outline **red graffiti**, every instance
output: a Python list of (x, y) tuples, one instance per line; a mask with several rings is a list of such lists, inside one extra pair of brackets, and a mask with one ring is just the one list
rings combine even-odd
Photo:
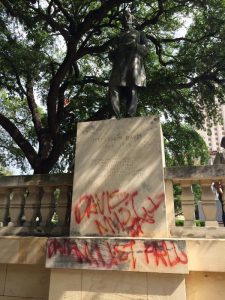
[(155, 262), (157, 266), (161, 263), (162, 264), (166, 267), (168, 266), (172, 267), (178, 264), (179, 263), (183, 264), (187, 264), (188, 260), (187, 261), (187, 256), (185, 252), (181, 250), (178, 255), (178, 252), (175, 244), (174, 241), (162, 241), (158, 242), (154, 241), (155, 242), (145, 242), (144, 245), (144, 251), (145, 255), (146, 263), (149, 264), (149, 255), (153, 255)]
[(73, 209), (74, 219), (77, 224), (80, 224), (90, 218), (100, 235), (110, 235), (122, 232), (126, 232), (130, 236), (143, 236), (143, 224), (155, 224), (155, 214), (161, 204), (164, 200), (164, 193), (157, 195), (154, 200), (149, 196), (145, 199), (138, 198), (138, 191), (131, 192), (127, 192), (116, 190), (112, 191), (104, 191), (98, 194), (84, 194), (76, 201)]
[(47, 254), (49, 259), (55, 256), (67, 257), (69, 256), (73, 258), (76, 263), (82, 264), (86, 264), (92, 265), (96, 267), (104, 267), (110, 269), (115, 266), (126, 263), (131, 259), (131, 265), (134, 270), (136, 265), (136, 260), (133, 253), (133, 246), (136, 242), (132, 240), (127, 242), (121, 245), (115, 242), (112, 246), (108, 241), (103, 244), (93, 243), (89, 243), (86, 241), (81, 241), (77, 242), (70, 239), (66, 239), (60, 240), (54, 239), (49, 241), (47, 250)]
[(109, 269), (140, 270), (141, 268), (156, 267), (172, 268), (180, 264), (187, 264), (188, 261), (186, 253), (183, 246), (175, 241), (169, 240), (113, 240), (115, 241), (107, 240), (89, 239), (65, 238), (48, 239), (47, 254), (47, 259), (49, 260), (53, 259), (54, 263), (60, 262), (62, 265), (68, 263), (74, 265), (84, 265), (88, 267), (99, 269)]

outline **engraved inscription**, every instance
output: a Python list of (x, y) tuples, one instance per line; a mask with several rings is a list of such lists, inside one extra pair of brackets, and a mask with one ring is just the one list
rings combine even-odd
[[(82, 236), (97, 236), (101, 235), (120, 236), (135, 236), (154, 237), (167, 236), (167, 225), (161, 220), (166, 220), (163, 197), (158, 208), (158, 197), (165, 194), (164, 188), (162, 154), (161, 141), (161, 132), (159, 120), (152, 116), (149, 117), (114, 120), (108, 120), (85, 123), (78, 124), (78, 128), (73, 193), (73, 199), (71, 217), (71, 224), (70, 233)], [(121, 197), (121, 191), (126, 194), (130, 201), (125, 201), (122, 206), (117, 206), (118, 210), (106, 210), (107, 203)], [(98, 202), (95, 201), (97, 196), (104, 204), (105, 209), (102, 213), (98, 211)], [(112, 196), (110, 201), (105, 199), (105, 195), (111, 195), (112, 191), (114, 196)], [(80, 214), (85, 217), (80, 219), (74, 217)], [(138, 197), (132, 194), (134, 191), (138, 193)], [(153, 214), (152, 209), (157, 207)], [(135, 210), (133, 209), (132, 202), (135, 206)]]

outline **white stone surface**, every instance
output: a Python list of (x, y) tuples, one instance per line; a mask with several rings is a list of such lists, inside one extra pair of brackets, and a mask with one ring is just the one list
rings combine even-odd
[(50, 281), (49, 296), (48, 300), (81, 300), (82, 290), (82, 271), (72, 270), (52, 270), (51, 273)]
[[(186, 300), (186, 292), (185, 277), (181, 275), (173, 274), (169, 275), (165, 274), (150, 274), (149, 272), (148, 277), (148, 300)], [(189, 299), (192, 300), (194, 299)]]
[(185, 280), (183, 275), (171, 274), (139, 273), (119, 272), (111, 271), (107, 272), (101, 271), (88, 271), (66, 270), (52, 270), (50, 288), (50, 295), (49, 300), (123, 300), (127, 299), (132, 300), (186, 300)]
[(102, 271), (97, 272), (95, 271), (83, 271), (83, 281), (82, 300), (92, 300), (96, 299), (101, 300), (122, 300), (126, 299), (135, 300), (148, 300), (147, 291), (147, 278), (145, 273), (135, 273), (114, 272), (112, 271), (107, 273)]
[(3, 295), (4, 293), (5, 285), (6, 275), (7, 269), (7, 265), (5, 264), (0, 264), (0, 295)]
[(190, 300), (210, 300), (214, 299), (219, 300), (224, 300), (225, 298), (224, 294), (225, 278), (225, 274), (223, 273), (205, 272), (191, 272), (186, 278), (187, 295), (187, 299)]
[(49, 290), (50, 272), (43, 267), (45, 266), (31, 265), (21, 265), (11, 264), (7, 266), (7, 273), (4, 292), (4, 296), (27, 298), (47, 299)]
[(156, 237), (164, 237), (168, 236), (167, 229), (165, 207), (165, 191), (163, 173), (163, 169), (162, 138), (160, 124), (158, 117), (151, 116), (149, 117), (133, 118), (82, 123), (78, 124), (73, 191), (73, 198), (71, 220), (71, 236), (91, 236), (96, 235), (105, 236), (133, 236)]

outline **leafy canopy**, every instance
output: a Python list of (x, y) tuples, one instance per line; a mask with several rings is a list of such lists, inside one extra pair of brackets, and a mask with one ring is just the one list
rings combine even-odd
[(206, 144), (203, 139), (190, 125), (184, 124), (176, 124), (172, 122), (168, 122), (163, 125), (163, 130), (165, 141), (165, 148), (166, 164), (169, 168), (170, 166), (197, 165), (195, 164), (202, 165), (207, 164), (210, 158), (208, 149)]
[[(176, 0), (172, 1), (166, 0), (100, 0), (0, 0), (0, 91), (0, 122), (1, 128), (0, 153), (6, 165), (14, 162), (25, 170), (28, 165), (37, 173), (47, 173), (54, 170), (63, 170), (71, 158), (74, 145), (76, 124), (80, 121), (105, 119), (111, 116), (111, 111), (107, 96), (107, 85), (111, 66), (108, 57), (109, 48), (113, 45), (115, 37), (121, 29), (121, 19), (124, 9), (129, 8), (135, 17), (135, 28), (145, 32), (149, 43), (149, 53), (146, 60), (147, 88), (140, 93), (139, 100), (138, 115), (155, 114), (162, 114), (165, 119), (175, 124), (186, 122), (192, 126), (201, 127), (207, 114), (212, 121), (218, 121), (218, 106), (224, 102), (225, 67), (225, 48), (225, 2), (221, 0)], [(184, 28), (187, 23), (191, 24), (185, 31)], [(173, 137), (173, 127), (169, 131)]]

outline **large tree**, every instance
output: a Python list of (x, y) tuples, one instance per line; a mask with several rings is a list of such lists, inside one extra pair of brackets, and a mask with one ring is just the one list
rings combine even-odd
[[(225, 55), (224, 48), (225, 26), (225, 4), (223, 0), (176, 0), (172, 1), (166, 0), (54, 0), (0, 0), (0, 117), (1, 133), (0, 142), (1, 158), (10, 150), (13, 157), (25, 157), (35, 173), (49, 173), (58, 162), (64, 167), (63, 159), (68, 158), (71, 152), (72, 142), (75, 138), (75, 128), (78, 121), (105, 119), (111, 116), (111, 112), (107, 97), (107, 84), (110, 68), (107, 52), (113, 44), (115, 37), (121, 29), (121, 18), (124, 9), (129, 8), (135, 16), (137, 29), (145, 31), (149, 44), (149, 53), (146, 61), (147, 79), (147, 88), (141, 92), (138, 115), (163, 113), (164, 117), (175, 122), (183, 121), (200, 128), (207, 115), (212, 119), (217, 119), (218, 104), (224, 102), (225, 75)], [(186, 33), (183, 29), (186, 23), (191, 23)]]
[(163, 131), (164, 137), (166, 165), (169, 167), (172, 166), (197, 165), (204, 165), (209, 163), (210, 156), (209, 151), (206, 144), (203, 139), (190, 125), (184, 124), (180, 124), (172, 122), (166, 122), (163, 126)]

